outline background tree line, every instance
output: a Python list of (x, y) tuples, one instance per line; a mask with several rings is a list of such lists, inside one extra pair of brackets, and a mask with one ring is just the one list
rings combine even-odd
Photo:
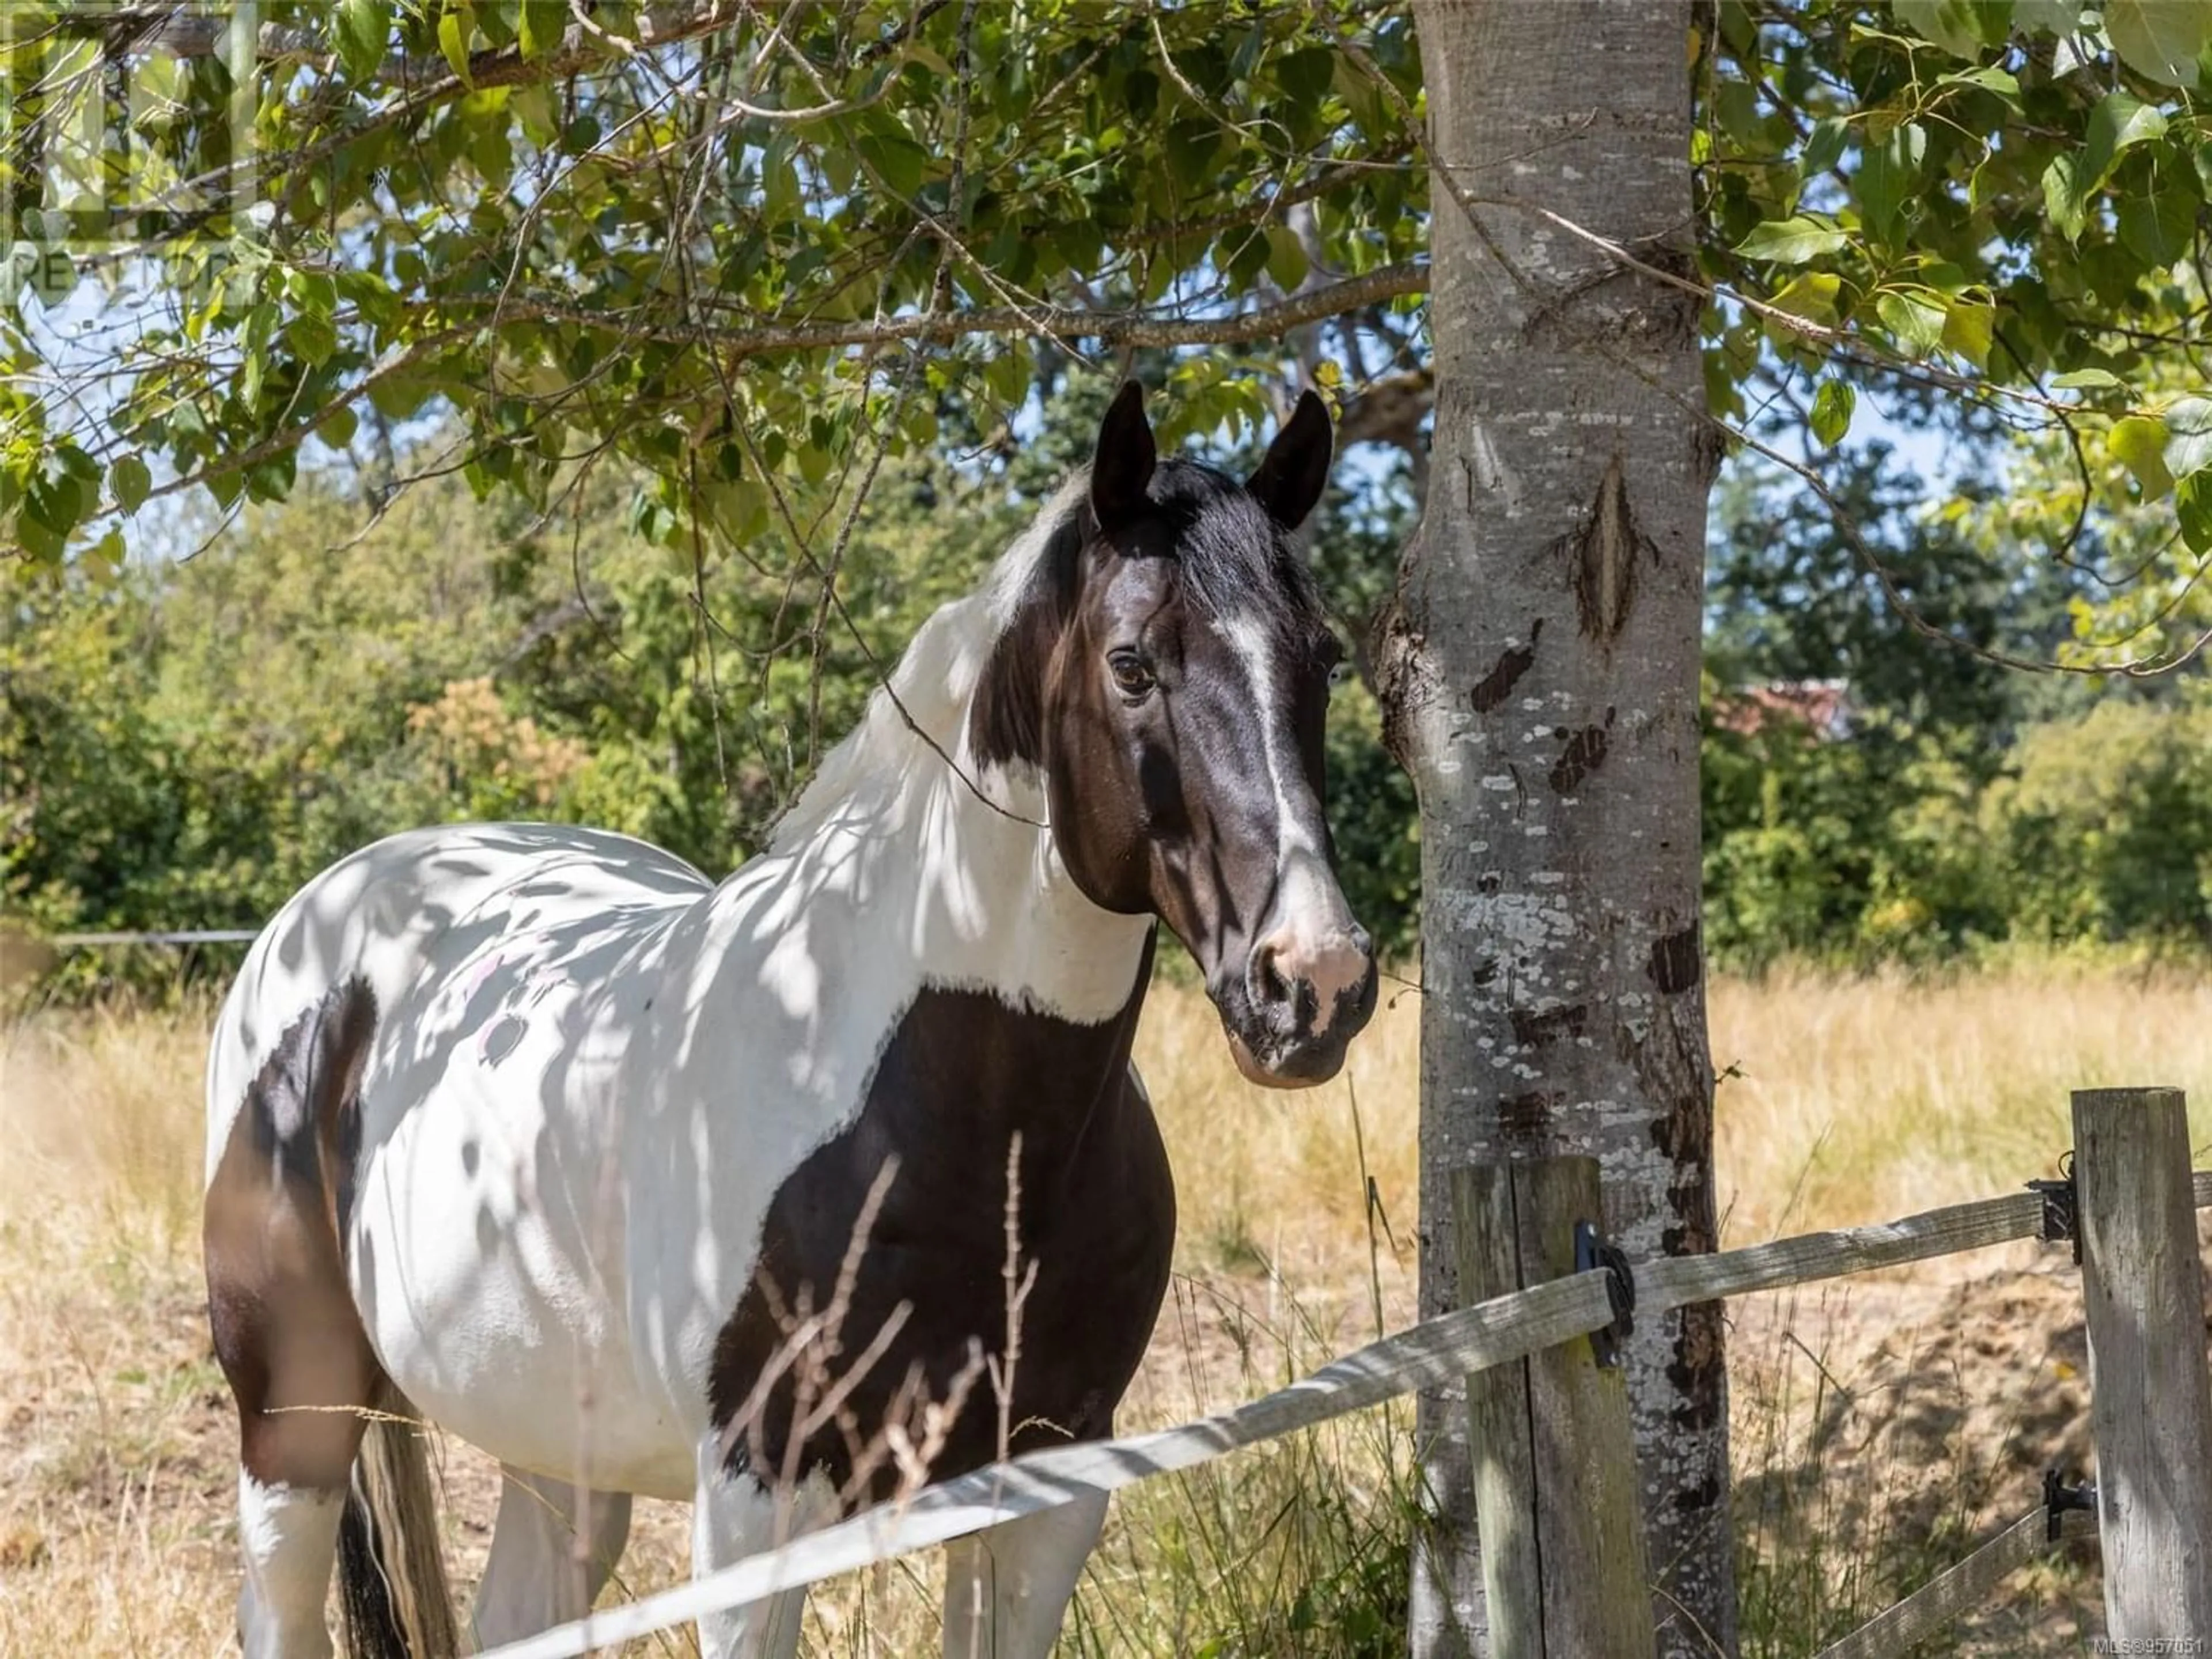
[[(713, 873), (746, 858), (930, 608), (969, 587), (1082, 453), (1107, 382), (1088, 376), (1062, 382), (1032, 437), (980, 465), (907, 459), (881, 478), (842, 557), (837, 591), (850, 631), (794, 600), (787, 550), (771, 544), (692, 562), (641, 533), (655, 507), (648, 485), (606, 475), (553, 518), (448, 473), (380, 502), (372, 471), (331, 465), (193, 551), (194, 525), (171, 527), (188, 558), (147, 557), (112, 573), (79, 570), (21, 594), (0, 653), (0, 894), (11, 919), (36, 931), (257, 926), (315, 870), (380, 835), (428, 821), (516, 817), (593, 822), (669, 846)], [(1827, 513), (1787, 475), (1754, 462), (1731, 467), (1717, 497), (1710, 586), (1703, 785), (1707, 933), (1723, 965), (1941, 963), (2004, 946), (2179, 953), (2212, 950), (2212, 701), (2199, 681), (2103, 682), (2030, 678), (1918, 633), (1890, 609)], [(1936, 493), (1879, 442), (1852, 453), (1837, 489), (1922, 616), (1990, 650), (2047, 652), (2069, 634), (2090, 583), (1978, 536), (1973, 514), (1943, 503), (1992, 496), (1989, 483)], [(1372, 696), (1357, 681), (1339, 693), (1330, 720), (1331, 816), (1358, 910), (1402, 957), (1418, 943), (1419, 842), (1411, 787), (1383, 749)], [(1404, 469), (1373, 466), (1370, 450), (1337, 490), (1314, 555), (1348, 629), (1378, 601), (1411, 506)], [(1844, 713), (1831, 723), (1748, 693), (1806, 682), (1841, 684)], [(71, 959), (62, 983), (169, 971), (152, 957)], [(712, 662), (699, 648), (702, 615), (715, 630)]]

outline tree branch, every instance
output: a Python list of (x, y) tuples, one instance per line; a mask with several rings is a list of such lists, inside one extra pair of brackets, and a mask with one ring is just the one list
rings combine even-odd
[(1362, 441), (1389, 442), (1410, 450), (1419, 446), (1418, 429), (1433, 404), (1434, 375), (1426, 368), (1390, 374), (1372, 383), (1344, 405), (1337, 425), (1337, 442), (1340, 449)]
[[(453, 327), (453, 337), (507, 323), (537, 320), (620, 330), (627, 339), (708, 345), (734, 358), (905, 343), (945, 344), (972, 336), (1035, 335), (1057, 341), (1095, 340), (1110, 347), (1158, 348), (1251, 343), (1268, 339), (1297, 326), (1404, 296), (1427, 293), (1430, 270), (1425, 263), (1406, 261), (1307, 291), (1273, 304), (1212, 316), (1174, 318), (1147, 310), (1103, 311), (1047, 304), (841, 322), (730, 328), (674, 320), (652, 321), (556, 302), (521, 301), (505, 306), (493, 318)], [(709, 309), (742, 313), (745, 308), (735, 302), (711, 299)]]
[(1056, 306), (894, 316), (878, 320), (740, 328), (640, 319), (564, 304), (525, 301), (495, 304), (490, 316), (445, 326), (417, 338), (317, 411), (313, 418), (284, 428), (234, 455), (155, 487), (149, 500), (201, 485), (215, 472), (242, 471), (300, 444), (335, 410), (422, 364), (441, 348), (507, 325), (539, 321), (620, 331), (626, 343), (642, 340), (712, 348), (725, 363), (767, 356), (903, 343), (948, 344), (972, 336), (1032, 334), (1059, 342), (1091, 338), (1113, 347), (1160, 348), (1254, 343), (1279, 337), (1295, 326), (1428, 290), (1430, 273), (1425, 262), (1394, 264), (1304, 293), (1275, 304), (1210, 317), (1176, 318), (1141, 310), (1101, 312)]

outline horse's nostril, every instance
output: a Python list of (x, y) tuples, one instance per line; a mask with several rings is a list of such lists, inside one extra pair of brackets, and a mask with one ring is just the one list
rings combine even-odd
[(1254, 988), (1260, 1000), (1271, 1004), (1279, 1004), (1289, 1000), (1290, 988), (1279, 968), (1277, 948), (1271, 945), (1262, 945), (1255, 951), (1252, 964), (1252, 975)]

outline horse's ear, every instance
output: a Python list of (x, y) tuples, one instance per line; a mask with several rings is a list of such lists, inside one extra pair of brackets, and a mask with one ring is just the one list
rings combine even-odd
[(1091, 493), (1093, 509), (1102, 530), (1110, 531), (1136, 518), (1146, 506), (1148, 487), (1158, 460), (1154, 436), (1144, 413), (1142, 387), (1133, 379), (1123, 385), (1103, 418), (1091, 471)]
[(1247, 483), (1247, 489), (1279, 526), (1291, 532), (1299, 528), (1319, 501), (1326, 484), (1333, 453), (1333, 430), (1326, 406), (1315, 392), (1306, 390)]

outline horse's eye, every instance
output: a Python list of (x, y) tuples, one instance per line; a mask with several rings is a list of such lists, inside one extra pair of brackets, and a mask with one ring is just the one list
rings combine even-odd
[(1332, 690), (1340, 687), (1351, 678), (1352, 671), (1350, 664), (1340, 661), (1333, 665), (1328, 671), (1328, 682)]
[(1109, 669), (1117, 689), (1125, 696), (1133, 699), (1140, 698), (1150, 691), (1155, 684), (1155, 677), (1142, 659), (1133, 651), (1120, 651), (1109, 657)]

